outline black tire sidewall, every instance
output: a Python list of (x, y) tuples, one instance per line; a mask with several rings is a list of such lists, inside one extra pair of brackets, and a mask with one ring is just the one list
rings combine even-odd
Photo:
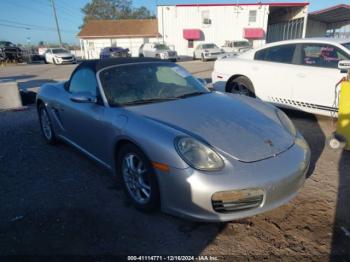
[[(245, 86), (252, 94), (253, 95), (249, 97), (255, 97), (255, 91), (252, 83), (248, 78), (244, 76), (239, 76), (241, 77), (238, 77), (231, 82), (231, 86), (233, 83), (239, 83)], [(232, 85), (230, 91), (232, 93), (233, 93), (232, 90), (233, 92), (233, 87)]]
[[(146, 212), (151, 212), (155, 211), (159, 209), (160, 201), (160, 196), (158, 184), (156, 174), (153, 169), (150, 161), (146, 155), (136, 146), (130, 143), (123, 146), (119, 151), (117, 157), (117, 166), (116, 164), (117, 171), (116, 173), (118, 177), (117, 181), (121, 183), (123, 188), (124, 193), (126, 194), (128, 198), (137, 209)], [(122, 160), (127, 153), (132, 153), (138, 156), (144, 163), (147, 170), (147, 174), (146, 175), (149, 181), (151, 188), (151, 193), (150, 200), (146, 203), (142, 204), (136, 201), (130, 194), (126, 184), (123, 177), (122, 170)]]

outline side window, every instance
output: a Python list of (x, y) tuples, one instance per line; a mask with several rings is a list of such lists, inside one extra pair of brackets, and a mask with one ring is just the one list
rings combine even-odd
[(296, 44), (291, 44), (289, 45), (284, 45), (276, 46), (261, 50), (261, 51), (256, 52), (254, 59), (256, 60), (260, 60), (273, 62), (284, 63), (292, 63), (294, 54), (296, 48)]
[(97, 95), (97, 84), (96, 77), (94, 73), (91, 69), (86, 68), (82, 68), (75, 72), (70, 82), (69, 88), (69, 92), (74, 93), (84, 92), (88, 92), (95, 96)]
[(301, 65), (310, 66), (329, 68), (337, 68), (339, 60), (345, 60), (350, 58), (350, 57), (346, 55), (343, 51), (339, 49), (335, 46), (324, 44), (304, 44), (301, 48), (301, 56), (300, 63)]

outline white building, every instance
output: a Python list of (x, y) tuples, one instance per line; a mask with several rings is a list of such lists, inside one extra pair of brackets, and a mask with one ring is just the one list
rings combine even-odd
[(97, 20), (89, 21), (82, 29), (79, 33), (80, 43), (85, 59), (94, 59), (99, 58), (101, 49), (105, 47), (113, 47), (117, 46), (119, 47), (128, 48), (133, 56), (138, 56), (139, 47), (144, 43), (151, 42), (159, 42), (159, 37), (156, 19), (127, 19), (125, 20)]
[(225, 41), (242, 40), (249, 40), (255, 48), (266, 43), (281, 40), (305, 37), (307, 20), (308, 3), (265, 3), (243, 4), (193, 4), (171, 5), (161, 5), (157, 7), (158, 27), (162, 40), (166, 43), (174, 46), (179, 55), (192, 57), (194, 49), (199, 43), (214, 43), (220, 46), (224, 45)]

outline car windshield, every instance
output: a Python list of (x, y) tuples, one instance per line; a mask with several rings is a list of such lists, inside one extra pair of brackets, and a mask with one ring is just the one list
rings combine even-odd
[(171, 100), (181, 99), (190, 96), (205, 94), (210, 92), (201, 82), (180, 66), (169, 63), (141, 63), (137, 64), (118, 66), (106, 69), (100, 72), (99, 77), (108, 102), (111, 106), (153, 103)]
[(348, 49), (350, 50), (350, 42), (348, 43), (344, 43), (343, 46), (344, 46)]
[(64, 49), (52, 49), (52, 53), (56, 54), (61, 53), (69, 53), (69, 51)]
[(156, 44), (155, 47), (156, 49), (161, 50), (169, 50), (169, 47), (167, 45), (163, 44)]
[(219, 47), (214, 44), (204, 44), (202, 45), (203, 49), (212, 49), (217, 48)]
[(250, 46), (249, 42), (245, 41), (236, 41), (238, 42), (234, 42), (234, 47), (249, 47)]
[(16, 47), (13, 43), (4, 41), (0, 41), (0, 46), (3, 47)]

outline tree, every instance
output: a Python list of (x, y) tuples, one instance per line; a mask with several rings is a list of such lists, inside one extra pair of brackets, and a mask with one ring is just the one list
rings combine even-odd
[(81, 9), (84, 14), (83, 26), (90, 20), (100, 20), (104, 19), (106, 20), (127, 19), (142, 19), (155, 18), (151, 13), (146, 7), (142, 6), (138, 8), (132, 8), (132, 0), (92, 0), (88, 3)]

